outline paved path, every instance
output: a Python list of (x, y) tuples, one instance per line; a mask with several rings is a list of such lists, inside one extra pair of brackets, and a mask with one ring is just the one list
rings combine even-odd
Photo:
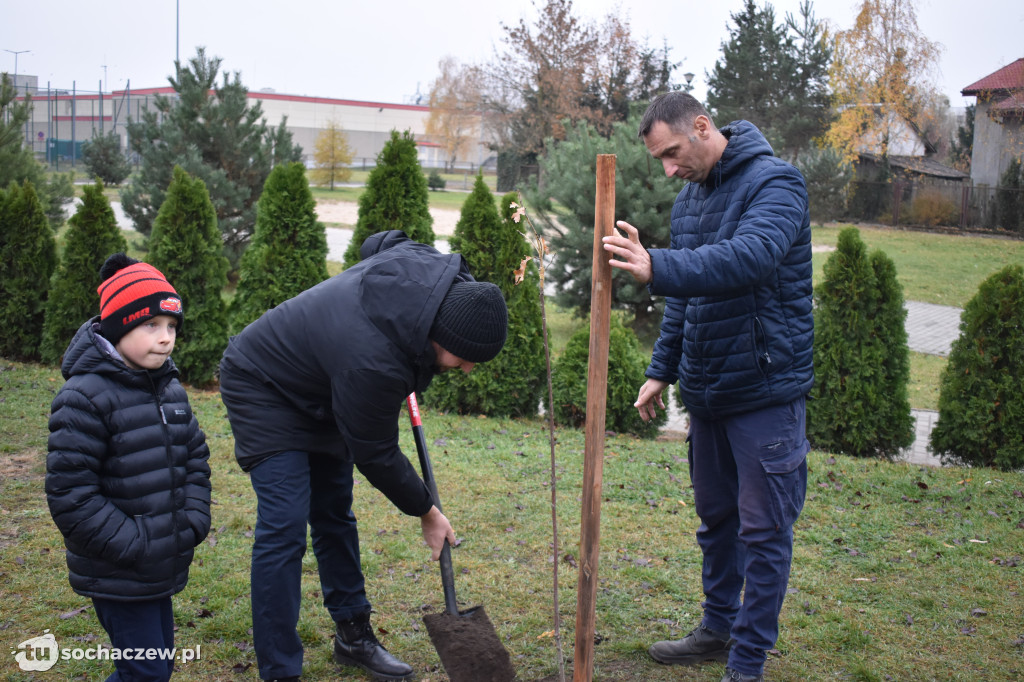
[[(953, 342), (959, 335), (960, 318), (963, 311), (959, 308), (912, 301), (908, 301), (904, 304), (908, 311), (906, 326), (908, 337), (908, 344), (911, 350), (923, 353), (948, 357)], [(931, 431), (938, 418), (938, 412), (931, 410), (911, 410), (916, 422), (914, 443), (902, 453), (902, 458), (911, 463), (940, 466), (942, 462), (930, 451), (929, 440)]]
[[(904, 304), (908, 311), (906, 324), (909, 350), (945, 357), (949, 354), (953, 340), (959, 335), (959, 326), (962, 309), (912, 301), (908, 301)], [(901, 459), (910, 463), (934, 466), (941, 466), (939, 458), (933, 455), (929, 447), (930, 432), (938, 418), (937, 411), (913, 409), (912, 413), (915, 419), (915, 439), (912, 445), (901, 453)], [(663, 429), (684, 432), (688, 429), (686, 417), (673, 407), (669, 412), (669, 421)]]

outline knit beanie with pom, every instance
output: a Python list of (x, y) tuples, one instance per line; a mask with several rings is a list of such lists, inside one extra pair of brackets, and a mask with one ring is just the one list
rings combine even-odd
[(168, 315), (177, 319), (179, 331), (183, 322), (183, 309), (180, 297), (161, 272), (151, 265), (136, 260), (123, 253), (117, 253), (107, 258), (100, 271), (102, 282), (97, 290), (100, 297), (101, 334), (115, 346), (123, 336), (143, 322), (159, 315)]

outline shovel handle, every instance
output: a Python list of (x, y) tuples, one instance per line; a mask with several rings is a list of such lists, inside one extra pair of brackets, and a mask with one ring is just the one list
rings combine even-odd
[[(424, 481), (432, 498), (434, 504), (443, 514), (443, 511), (438, 493), (428, 452), (419, 409), (415, 393), (411, 393), (407, 399), (413, 433)], [(457, 606), (450, 546), (446, 538), (439, 559), (446, 610), (450, 615), (459, 615)]]

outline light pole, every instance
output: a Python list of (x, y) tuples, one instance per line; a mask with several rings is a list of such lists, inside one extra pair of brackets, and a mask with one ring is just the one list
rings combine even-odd
[(26, 53), (30, 51), (28, 50), (15, 51), (13, 50), (5, 49), (4, 51), (14, 54), (15, 56), (14, 82), (15, 90), (17, 89), (17, 80), (18, 68), (17, 64), (18, 60), (18, 55), (22, 53)]
[(683, 74), (686, 84), (683, 90), (688, 93), (693, 90), (692, 82), (694, 75), (691, 71)]

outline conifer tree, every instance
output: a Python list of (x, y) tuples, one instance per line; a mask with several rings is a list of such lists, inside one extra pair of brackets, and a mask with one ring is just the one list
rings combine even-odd
[(1020, 325), (1024, 317), (1024, 267), (1010, 264), (987, 278), (965, 308), (961, 318), (960, 334), (953, 344), (948, 363), (940, 377), (939, 416), (930, 438), (931, 449), (946, 463), (971, 466), (995, 467), (1005, 471), (1024, 469), (1024, 393), (1021, 389), (1021, 378), (1024, 374), (1024, 328)]
[(84, 322), (99, 312), (99, 297), (96, 290), (100, 283), (100, 268), (109, 255), (127, 250), (127, 243), (118, 226), (111, 205), (103, 193), (103, 184), (98, 179), (94, 185), (84, 187), (82, 202), (75, 214), (69, 219), (69, 227), (65, 235), (65, 244), (58, 269), (53, 278), (46, 309), (41, 355), (43, 362), (57, 364), (74, 334)]
[(142, 158), (139, 172), (121, 192), (124, 211), (143, 235), (149, 235), (172, 178), (173, 167), (180, 166), (190, 175), (203, 180), (216, 208), (217, 224), (222, 233), (225, 252), (236, 266), (255, 226), (256, 201), (274, 164), (301, 160), (301, 148), (293, 144), (283, 118), (276, 129), (268, 126), (259, 101), (253, 104), (237, 72), (231, 80), (226, 74), (218, 85), (221, 58), (208, 58), (203, 48), (186, 64), (176, 63), (176, 75), (169, 80), (176, 93), (174, 98), (155, 95), (155, 110), (143, 112), (141, 120), (128, 125), (130, 147)]
[(805, 178), (808, 195), (811, 220), (821, 225), (828, 221), (836, 220), (845, 215), (847, 198), (853, 175), (853, 166), (843, 160), (842, 156), (835, 150), (827, 147), (821, 149), (814, 143), (801, 155), (796, 164)]
[(12, 183), (22, 184), (27, 181), (33, 183), (34, 191), (54, 231), (62, 226), (66, 218), (64, 206), (74, 199), (73, 173), (55, 173), (47, 177), (44, 166), (36, 160), (32, 150), (23, 144), (25, 126), (31, 115), (32, 106), (30, 93), (22, 96), (17, 92), (11, 79), (7, 73), (0, 73), (0, 191)]
[(837, 247), (824, 266), (824, 278), (815, 291), (816, 302), (814, 351), (815, 383), (808, 402), (807, 435), (814, 446), (828, 451), (858, 456), (894, 457), (913, 440), (913, 428), (906, 388), (909, 371), (902, 292), (896, 280), (894, 266), (883, 253), (869, 255), (856, 227), (840, 231)]
[(1012, 232), (1024, 232), (1024, 169), (1019, 159), (1013, 159), (1001, 175), (996, 194), (996, 206), (997, 226)]
[(538, 275), (534, 265), (519, 286), (514, 284), (513, 273), (529, 253), (529, 247), (518, 226), (511, 220), (512, 210), (508, 207), (517, 197), (511, 193), (502, 198), (500, 216), (492, 194), (479, 174), (472, 192), (465, 202), (453, 236), (449, 241), (452, 251), (461, 253), (475, 279), (495, 283), (501, 290), (508, 308), (508, 336), (503, 350), (494, 359), (476, 366), (470, 374), (451, 372), (436, 376), (424, 395), (425, 403), (442, 410), (494, 416), (535, 416), (543, 387), (545, 362), (541, 322)]
[(276, 166), (268, 178), (258, 205), (256, 226), (252, 241), (242, 258), (238, 284), (231, 310), (231, 333), (236, 333), (270, 309), (328, 278), (326, 259), (328, 250), (324, 225), (317, 220), (314, 201), (302, 162)]
[(433, 220), (429, 212), (429, 194), (426, 180), (418, 159), (415, 139), (409, 130), (401, 134), (393, 130), (390, 138), (376, 158), (376, 166), (369, 174), (364, 191), (359, 198), (358, 217), (353, 236), (344, 254), (344, 267), (349, 267), (360, 261), (359, 250), (366, 238), (373, 234), (394, 229), (402, 230), (413, 240), (433, 246), (435, 238), (432, 226)]
[(56, 244), (42, 204), (32, 183), (26, 181), (20, 185), (12, 183), (6, 189), (0, 188), (0, 330), (0, 356), (18, 360), (38, 360), (46, 301), (52, 275), (57, 265)]
[(874, 434), (875, 447), (877, 451), (891, 457), (913, 443), (915, 425), (909, 400), (908, 387), (910, 376), (910, 358), (906, 325), (907, 311), (905, 307), (902, 287), (897, 278), (895, 263), (884, 252), (876, 249), (870, 253), (869, 260), (875, 279), (878, 299), (876, 311), (871, 320), (874, 330), (874, 337), (882, 345), (882, 365), (879, 377), (879, 400), (871, 414), (870, 432)]
[(799, 19), (788, 13), (783, 22), (777, 22), (774, 7), (767, 1), (761, 9), (751, 0), (745, 0), (742, 13), (729, 14), (734, 26), (729, 28), (729, 41), (722, 44), (722, 58), (716, 61), (708, 82), (708, 106), (717, 127), (723, 126), (734, 120), (745, 119), (757, 126), (770, 142), (778, 155), (792, 157), (807, 147), (812, 139), (820, 136), (827, 130), (831, 117), (828, 87), (828, 70), (831, 60), (831, 51), (824, 27), (814, 16), (809, 2), (801, 2)]
[(221, 294), (227, 283), (228, 262), (222, 252), (221, 234), (217, 227), (216, 213), (203, 180), (189, 176), (181, 167), (174, 167), (172, 182), (166, 191), (166, 197), (154, 222), (149, 262), (162, 272), (181, 297), (184, 310), (184, 321), (172, 355), (184, 381), (200, 386), (211, 383), (228, 340), (226, 307)]
[[(643, 377), (649, 361), (641, 349), (635, 333), (623, 324), (618, 315), (613, 315), (610, 322), (608, 372), (607, 381), (606, 430), (630, 433), (643, 438), (654, 438), (668, 418), (665, 412), (659, 410), (658, 415), (645, 423), (634, 406), (638, 388), (638, 379)], [(582, 427), (586, 420), (590, 341), (590, 323), (580, 327), (570, 338), (562, 354), (557, 360), (552, 371), (552, 390), (554, 402), (554, 416), (559, 423), (576, 428)]]
[[(616, 154), (616, 212), (638, 229), (640, 241), (651, 248), (667, 248), (669, 244), (671, 207), (682, 186), (677, 178), (666, 178), (658, 161), (652, 160), (644, 145), (637, 143), (638, 115), (628, 121), (614, 124), (610, 139), (601, 138), (584, 122), (569, 130), (565, 141), (549, 147), (542, 164), (544, 183), (540, 189), (530, 193), (527, 200), (534, 208), (534, 216), (542, 227), (555, 256), (547, 273), (557, 288), (555, 299), (558, 304), (574, 311), (581, 319), (589, 316), (590, 306), (596, 188), (596, 155), (601, 154)], [(613, 278), (612, 306), (631, 313), (633, 328), (640, 337), (654, 337), (661, 320), (663, 301), (650, 295), (646, 287), (626, 275)], [(556, 201), (565, 210), (552, 211), (552, 200)]]
[(105, 135), (97, 136), (83, 144), (82, 153), (83, 164), (91, 175), (110, 185), (120, 185), (131, 173), (131, 166), (121, 148), (120, 135), (113, 130)]

